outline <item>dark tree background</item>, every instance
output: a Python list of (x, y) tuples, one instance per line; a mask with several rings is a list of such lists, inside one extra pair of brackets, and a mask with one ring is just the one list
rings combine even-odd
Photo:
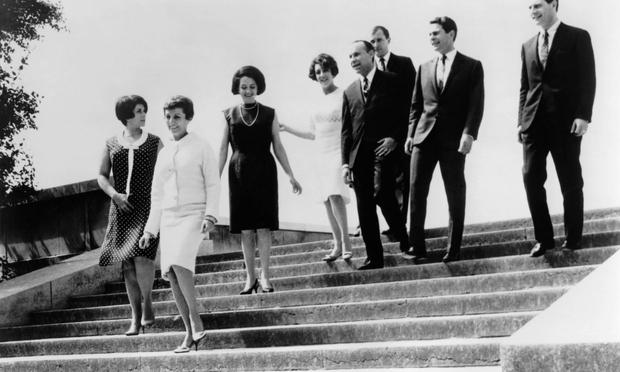
[(35, 120), (42, 97), (33, 91), (28, 92), (20, 83), (20, 73), (28, 65), (29, 47), (32, 42), (40, 40), (42, 29), (49, 28), (58, 31), (65, 29), (61, 6), (54, 3), (37, 0), (0, 0), (0, 205), (14, 204), (34, 192), (34, 169), (30, 155), (24, 151), (23, 140), (17, 140), (19, 134), (28, 129), (36, 129)]

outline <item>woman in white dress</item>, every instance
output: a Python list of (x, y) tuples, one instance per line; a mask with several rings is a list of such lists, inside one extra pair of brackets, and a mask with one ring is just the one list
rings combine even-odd
[(197, 310), (196, 298), (193, 278), (197, 251), (205, 233), (212, 231), (215, 227), (219, 196), (218, 162), (209, 144), (193, 133), (188, 133), (187, 128), (194, 115), (193, 103), (188, 97), (174, 96), (164, 105), (164, 112), (167, 124), (173, 138), (160, 152), (156, 163), (151, 194), (151, 209), (143, 237), (140, 242), (141, 246), (147, 247), (159, 232), (160, 237), (162, 277), (170, 282), (178, 310), (182, 317), (187, 333), (183, 343), (173, 352), (178, 353), (188, 352), (193, 345), (197, 350), (199, 342), (206, 336), (200, 316)]
[(319, 184), (320, 196), (325, 206), (328, 218), (334, 238), (334, 249), (322, 259), (327, 262), (333, 261), (340, 257), (347, 261), (352, 258), (351, 244), (348, 231), (346, 204), (350, 202), (349, 190), (342, 177), (341, 153), (342, 101), (343, 91), (335, 85), (334, 78), (338, 73), (337, 63), (331, 55), (321, 54), (312, 60), (309, 70), (309, 78), (318, 82), (323, 92), (323, 96), (310, 120), (310, 131), (303, 131), (281, 123), (280, 129), (302, 138), (314, 140), (316, 145), (315, 157), (317, 162), (316, 173)]

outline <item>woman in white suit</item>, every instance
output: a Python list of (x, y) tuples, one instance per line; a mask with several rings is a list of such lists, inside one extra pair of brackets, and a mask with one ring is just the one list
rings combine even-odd
[(188, 352), (194, 345), (197, 351), (199, 342), (206, 336), (200, 316), (197, 310), (196, 298), (193, 278), (197, 251), (205, 233), (214, 230), (219, 198), (219, 186), (218, 163), (209, 144), (193, 133), (188, 133), (187, 128), (194, 115), (193, 104), (189, 98), (181, 96), (174, 96), (164, 106), (165, 119), (174, 140), (166, 144), (159, 154), (155, 167), (151, 197), (151, 211), (140, 244), (146, 248), (159, 232), (160, 237), (162, 277), (170, 282), (178, 310), (182, 317), (187, 333), (183, 343), (173, 352), (178, 353)]

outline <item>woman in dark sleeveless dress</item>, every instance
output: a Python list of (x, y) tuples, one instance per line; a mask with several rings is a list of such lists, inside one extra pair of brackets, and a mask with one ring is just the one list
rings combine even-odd
[[(240, 294), (249, 294), (257, 291), (260, 284), (263, 292), (273, 292), (269, 272), (269, 262), (271, 242), (271, 231), (279, 229), (278, 210), (278, 190), (276, 165), (270, 150), (272, 146), (274, 154), (288, 176), (294, 193), (301, 194), (301, 186), (294, 177), (279, 135), (279, 123), (274, 109), (263, 105), (256, 101), (256, 96), (262, 94), (266, 88), (263, 74), (254, 66), (244, 66), (234, 74), (232, 82), (232, 93), (241, 95), (242, 103), (224, 110), (226, 122), (220, 150), (220, 177), (227, 159), (229, 143), (233, 151), (229, 166), (230, 233), (241, 233), (241, 242), (247, 274), (245, 287)], [(255, 276), (255, 256), (254, 233), (259, 251), (261, 263), (261, 282)]]
[[(153, 174), (158, 152), (162, 145), (160, 139), (142, 129), (145, 124), (145, 118), (148, 107), (146, 101), (141, 96), (133, 95), (120, 97), (116, 104), (116, 116), (125, 127), (122, 133), (107, 140), (101, 159), (98, 180), (99, 187), (111, 198), (108, 226), (102, 246), (100, 261), (101, 267), (122, 261), (122, 268), (132, 313), (131, 325), (125, 335), (138, 335), (140, 328), (153, 324), (154, 320), (151, 295), (155, 269), (154, 264), (158, 244), (156, 242), (145, 249), (139, 248), (138, 244), (148, 218), (151, 203), (150, 197)], [(111, 173), (114, 179), (111, 183)]]

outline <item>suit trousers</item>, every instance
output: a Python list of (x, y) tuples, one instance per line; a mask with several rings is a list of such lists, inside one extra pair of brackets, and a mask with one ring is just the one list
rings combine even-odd
[(402, 146), (399, 146), (398, 152), (399, 162), (399, 166), (397, 170), (396, 179), (395, 192), (399, 208), (403, 222), (406, 226), (408, 214), (410, 191), (410, 168), (411, 156), (405, 153)]
[(424, 143), (414, 146), (411, 159), (411, 171), (410, 240), (413, 245), (415, 255), (426, 256), (426, 250), (424, 230), (427, 206), (427, 199), (432, 178), (436, 164), (439, 163), (449, 208), (448, 247), (448, 253), (454, 255), (458, 254), (461, 245), (464, 226), (466, 195), (466, 184), (464, 175), (465, 155), (458, 152), (456, 148), (447, 148), (438, 141), (428, 137)]
[(383, 266), (383, 249), (380, 237), (379, 224), (376, 208), (375, 197), (375, 156), (374, 151), (375, 147), (375, 143), (362, 143), (358, 150), (353, 170), (353, 182), (356, 198), (360, 227), (364, 243), (366, 247), (367, 257), (370, 263)]
[(523, 147), (523, 179), (529, 207), (535, 231), (535, 239), (539, 242), (552, 245), (554, 237), (553, 227), (548, 208), (544, 185), (547, 178), (546, 163), (547, 154), (551, 153), (555, 166), (563, 197), (564, 220), (566, 239), (569, 244), (581, 244), (583, 225), (583, 184), (582, 171), (579, 159), (582, 139), (569, 132), (570, 125), (553, 120), (551, 116), (540, 115), (522, 135)]
[(394, 150), (387, 156), (380, 159), (375, 156), (374, 165), (375, 172), (374, 177), (375, 203), (379, 206), (391, 232), (399, 242), (401, 251), (407, 251), (409, 247), (409, 241), (406, 228), (406, 221), (402, 219), (401, 211), (396, 194), (397, 186), (397, 179), (402, 169), (402, 160), (401, 155), (398, 150)]

